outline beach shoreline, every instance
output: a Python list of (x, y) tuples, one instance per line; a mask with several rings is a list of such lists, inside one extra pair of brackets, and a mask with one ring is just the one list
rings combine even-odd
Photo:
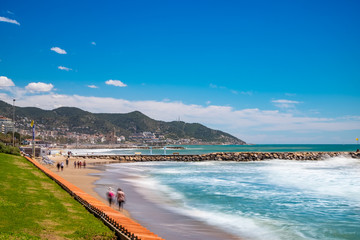
[[(128, 181), (131, 177), (124, 173), (119, 176), (110, 173), (107, 169), (111, 169), (111, 165), (104, 165), (112, 162), (119, 163), (118, 161), (109, 161), (109, 159), (103, 158), (90, 159), (86, 158), (80, 160), (71, 156), (68, 167), (65, 166), (63, 171), (58, 171), (56, 165), (47, 167), (65, 179), (101, 201), (108, 204), (105, 195), (108, 186), (112, 186), (115, 189), (120, 186), (123, 188), (127, 196), (127, 202), (122, 213), (160, 236), (166, 239), (180, 240), (185, 238), (190, 240), (203, 239), (213, 240), (224, 239), (234, 240), (240, 238), (215, 227), (189, 217), (165, 209), (150, 201), (136, 190), (134, 186)], [(87, 164), (86, 168), (74, 168), (74, 161), (83, 161), (85, 160)], [(65, 156), (59, 155), (55, 156), (50, 156), (50, 158), (57, 162), (65, 162)], [(119, 210), (116, 205), (111, 206), (116, 210)], [(96, 165), (91, 164), (96, 161)]]
[[(80, 161), (74, 158), (70, 158), (69, 164), (67, 167), (65, 163), (66, 161), (66, 157), (61, 155), (56, 155), (49, 158), (55, 161), (55, 165), (43, 165), (63, 178), (81, 189), (92, 196), (106, 204), (108, 204), (107, 199), (106, 201), (105, 195), (101, 196), (98, 192), (94, 190), (95, 188), (95, 182), (100, 178), (97, 174), (102, 173), (101, 164), (95, 167), (88, 163), (92, 161), (87, 159), (86, 160), (87, 164), (86, 168), (82, 167), (83, 168), (74, 167), (74, 161)], [(62, 161), (64, 164), (64, 171), (58, 171), (56, 167), (57, 162), (61, 163)], [(100, 163), (103, 162), (104, 164), (109, 162), (109, 160), (103, 159), (96, 159), (96, 161)], [(122, 212), (124, 215), (131, 218), (129, 212), (124, 209)], [(114, 206), (115, 205), (111, 206), (115, 209)], [(85, 160), (83, 158), (82, 162)], [(136, 221), (135, 219), (132, 220)]]

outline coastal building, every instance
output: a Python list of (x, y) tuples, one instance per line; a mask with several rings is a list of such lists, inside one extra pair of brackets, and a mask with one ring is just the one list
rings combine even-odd
[(129, 138), (131, 141), (140, 142), (142, 142), (143, 138), (143, 134), (141, 133), (135, 133), (131, 135), (130, 134)]
[[(49, 151), (47, 148), (36, 147), (35, 150), (35, 157), (40, 157), (48, 155)], [(28, 155), (32, 155), (33, 151), (32, 147), (20, 147), (20, 151)]]
[(147, 143), (155, 142), (159, 141), (159, 137), (158, 139), (155, 134), (151, 132), (144, 132), (140, 133), (135, 133), (129, 136), (129, 138), (131, 141)]
[(1, 133), (5, 134), (9, 132), (13, 132), (14, 127), (13, 125), (13, 121), (11, 119), (1, 116), (0, 117), (0, 121)]
[[(45, 141), (39, 139), (35, 139), (34, 141), (36, 146), (40, 146), (45, 147), (49, 146), (50, 144), (49, 142), (45, 142)], [(32, 139), (26, 139), (23, 141), (23, 145), (32, 145)]]
[(106, 142), (114, 144), (117, 143), (117, 136), (113, 133), (115, 132), (111, 132), (109, 133), (105, 136), (105, 140)]
[(150, 132), (143, 132), (143, 138), (146, 142), (153, 141), (157, 139), (154, 133)]

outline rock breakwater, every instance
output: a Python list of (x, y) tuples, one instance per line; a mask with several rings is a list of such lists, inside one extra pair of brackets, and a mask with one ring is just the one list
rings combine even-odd
[(82, 158), (95, 159), (99, 158), (104, 159), (109, 159), (109, 162), (137, 162), (160, 161), (182, 161), (186, 162), (203, 161), (256, 161), (276, 159), (287, 160), (323, 160), (329, 158), (340, 156), (343, 156), (351, 158), (356, 158), (360, 159), (360, 152), (293, 152), (221, 152), (217, 153), (213, 153), (200, 155), (111, 155), (103, 156), (91, 155), (75, 156), (76, 159), (84, 159)]

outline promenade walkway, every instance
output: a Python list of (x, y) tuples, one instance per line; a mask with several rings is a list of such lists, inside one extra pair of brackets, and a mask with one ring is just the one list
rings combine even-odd
[(105, 204), (99, 200), (86, 193), (71, 183), (56, 174), (36, 161), (28, 157), (24, 157), (33, 164), (48, 176), (56, 182), (77, 200), (87, 208), (91, 212), (98, 217), (102, 219), (103, 222), (115, 231), (119, 239), (130, 240), (164, 240), (159, 237), (138, 223), (137, 223), (120, 212), (117, 211)]

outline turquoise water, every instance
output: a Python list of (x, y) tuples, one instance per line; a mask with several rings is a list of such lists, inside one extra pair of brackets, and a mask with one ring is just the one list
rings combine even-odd
[(189, 152), (197, 154), (201, 154), (215, 152), (332, 152), (330, 151), (337, 152), (341, 152), (356, 151), (360, 146), (355, 144), (346, 144), (342, 145), (338, 144), (276, 144), (270, 145), (268, 144), (262, 145), (257, 145), (197, 145), (199, 146), (193, 145), (183, 145), (187, 149), (183, 152)]
[(341, 157), (320, 161), (294, 161), (276, 160), (257, 162), (213, 162), (187, 163), (175, 162), (129, 163), (112, 165), (116, 170), (138, 176), (133, 183), (139, 192), (156, 193), (157, 197), (152, 198), (154, 202), (172, 211), (189, 216), (208, 223), (245, 239), (339, 239), (360, 240), (360, 160)]
[[(298, 144), (294, 145), (290, 144), (278, 144), (274, 145), (181, 145), (186, 149), (168, 149), (172, 146), (167, 146), (167, 150), (161, 149), (153, 149), (152, 154), (160, 155), (165, 154), (172, 154), (175, 152), (177, 152), (184, 155), (189, 154), (203, 154), (215, 152), (299, 152), (303, 151), (308, 152), (327, 152), (331, 151), (336, 152), (346, 152), (355, 151), (360, 148), (360, 146), (355, 144), (346, 144), (342, 145), (338, 144)], [(73, 153), (77, 154), (112, 155), (116, 155), (133, 154), (136, 152), (141, 152), (141, 154), (146, 155), (151, 154), (151, 151), (147, 149), (70, 149)]]

